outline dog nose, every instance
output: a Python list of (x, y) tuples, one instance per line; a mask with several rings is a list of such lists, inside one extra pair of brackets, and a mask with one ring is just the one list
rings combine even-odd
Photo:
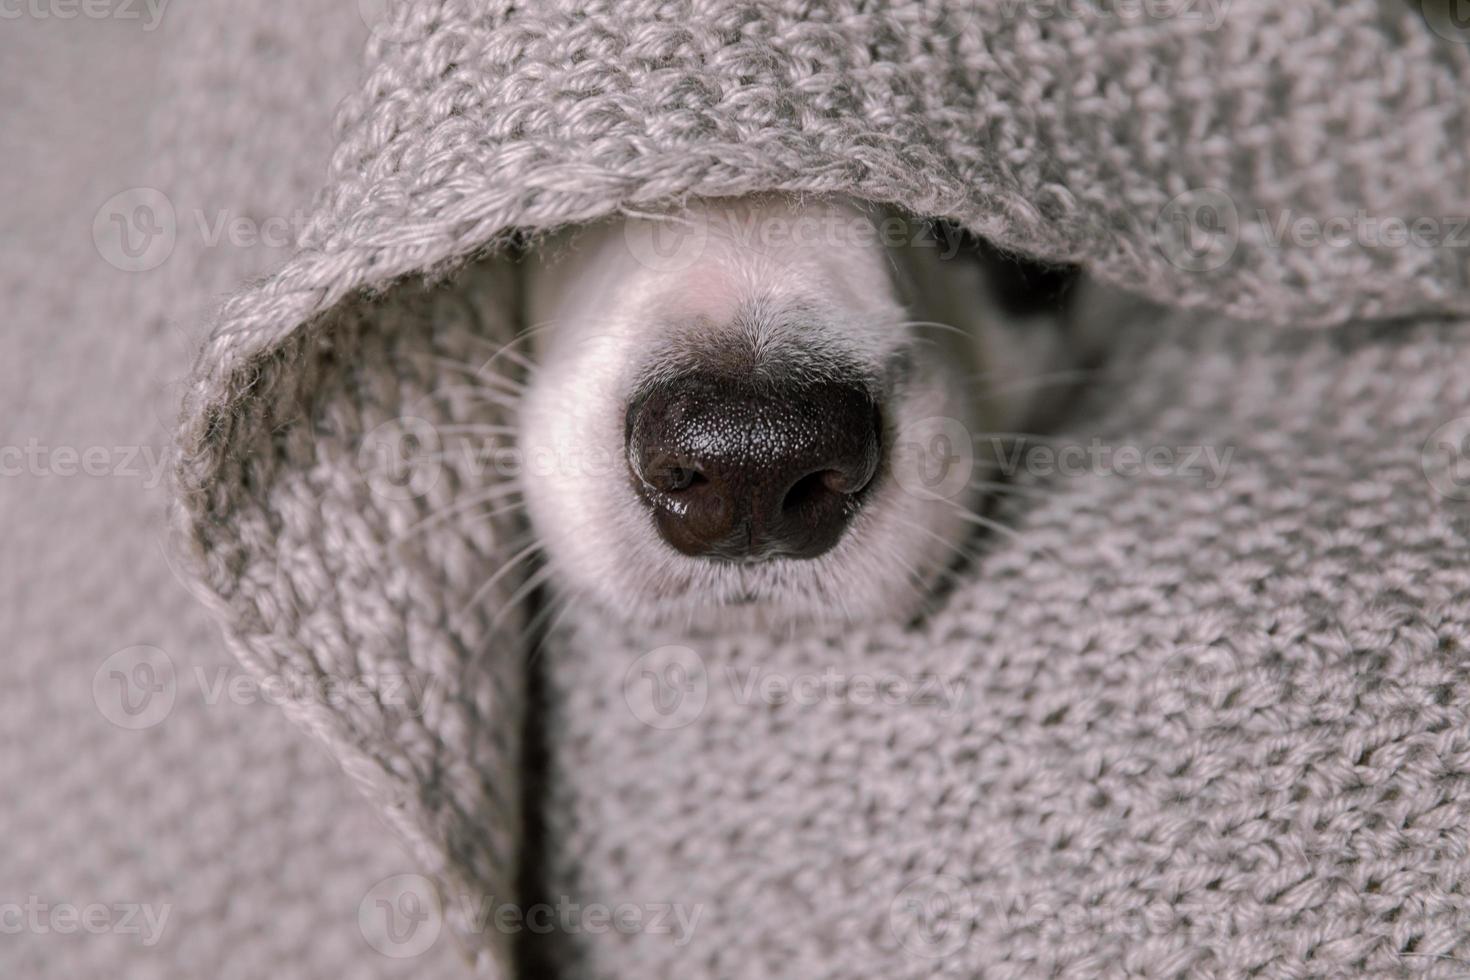
[(662, 383), (628, 407), (627, 450), (637, 489), (652, 511), (659, 534), (678, 551), (688, 555), (740, 561), (777, 557), (814, 558), (837, 543), (877, 470), (881, 448), (879, 407), (862, 386), (834, 381), (763, 383), (690, 373)]

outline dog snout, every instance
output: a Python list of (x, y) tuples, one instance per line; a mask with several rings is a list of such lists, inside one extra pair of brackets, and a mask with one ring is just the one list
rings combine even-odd
[(828, 380), (761, 382), (690, 373), (659, 384), (629, 405), (627, 420), (627, 451), (635, 485), (663, 539), (682, 554), (732, 561), (751, 561), (777, 557), (815, 558), (839, 541), (874, 477), (882, 454), (880, 406), (862, 384)]

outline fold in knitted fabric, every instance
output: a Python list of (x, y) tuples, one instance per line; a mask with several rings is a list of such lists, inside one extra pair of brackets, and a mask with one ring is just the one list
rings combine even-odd
[[(514, 274), (505, 248), (558, 226), (675, 207), (684, 199), (768, 191), (847, 194), (955, 223), (1015, 253), (1082, 264), (1096, 278), (1177, 308), (1256, 322), (1252, 329), (1470, 314), (1470, 102), (1470, 47), (1410, 3), (1347, 2), (1114, 5), (975, 4), (937, 0), (435, 2), (398, 5), (375, 25), (360, 90), (341, 106), (333, 164), (294, 259), (224, 303), (189, 384), (179, 431), (177, 519), (190, 563), (240, 660), (297, 692), (286, 711), (330, 746), (450, 896), (515, 896), (521, 833), (525, 667), (515, 615), (497, 618), (520, 584), (505, 568), (527, 541), (514, 520), (475, 519), (474, 498), (494, 489), (451, 445), (454, 427), (507, 421), (464, 391), (462, 368), (515, 336)], [(457, 900), (445, 907), (490, 972), (508, 970), (510, 936), (466, 922)], [(383, 469), (408, 442), (431, 449), (428, 468)], [(369, 692), (367, 697), (320, 698), (334, 682)], [(1110, 625), (1125, 631), (1131, 613), (1119, 602)], [(1361, 965), (1400, 927), (1385, 927)], [(1408, 354), (1389, 367), (1413, 371)]]

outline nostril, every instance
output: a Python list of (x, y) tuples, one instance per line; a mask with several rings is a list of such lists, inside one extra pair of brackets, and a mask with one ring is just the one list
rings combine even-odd
[(861, 492), (871, 480), (875, 470), (877, 447), (873, 444), (870, 450), (855, 461), (857, 467), (853, 470), (829, 469), (820, 474), (824, 486), (833, 493), (844, 495), (852, 495)]
[(699, 484), (708, 482), (707, 478), (695, 468), (674, 466), (669, 468), (664, 476), (662, 489), (666, 492), (675, 493), (689, 489)]
[(691, 374), (667, 379), (631, 403), (627, 415), (627, 453), (637, 490), (650, 510), (658, 532), (673, 548), (686, 554), (728, 560), (816, 557), (837, 543), (877, 471), (882, 450), (881, 417), (877, 404), (861, 383), (838, 381), (760, 384), (711, 375)]
[(707, 475), (693, 462), (680, 457), (673, 457), (656, 449), (643, 458), (634, 460), (635, 474), (650, 488), (663, 494), (677, 494), (709, 482)]
[(796, 482), (787, 493), (781, 503), (783, 513), (792, 514), (824, 503), (831, 499), (851, 496), (860, 492), (869, 481), (870, 473), (859, 480), (851, 474), (838, 469), (826, 469), (809, 474)]
[(799, 480), (787, 493), (781, 504), (781, 510), (787, 514), (798, 512), (822, 500), (833, 492), (828, 486), (827, 475), (834, 472), (830, 470), (811, 474)]

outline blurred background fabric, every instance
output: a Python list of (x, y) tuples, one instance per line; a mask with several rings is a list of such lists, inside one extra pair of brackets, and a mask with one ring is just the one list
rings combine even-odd
[[(367, 939), (360, 911), (379, 882), (412, 869), (399, 844), (323, 750), (286, 724), (268, 691), (247, 683), (203, 606), (185, 589), (166, 556), (165, 460), (176, 402), (207, 312), (228, 289), (281, 263), (326, 166), (334, 104), (354, 86), (367, 26), (357, 4), (324, 0), (268, 5), (194, 0), (190, 3), (93, 5), (10, 5), (0, 25), (0, 443), (8, 448), (0, 490), (0, 633), (7, 639), (0, 707), (0, 907), (0, 976), (151, 978), (390, 977), (456, 976), (462, 960), (446, 940), (409, 960), (384, 956)], [(132, 259), (93, 239), (96, 220), (147, 218), (132, 205), (156, 199), (135, 189), (160, 192), (176, 210), (173, 235), (143, 244), (148, 222), (136, 225)], [(141, 680), (139, 655), (154, 668), (155, 700), (116, 685)]]
[[(1463, 464), (1470, 437), (1463, 252), (1271, 244), (1248, 204), (1341, 206), (1366, 186), (1453, 220), (1466, 186), (1423, 179), (1432, 162), (1464, 174), (1464, 105), (1438, 89), (1467, 76), (1466, 36), (1371, 1), (1286, 7), (1242, 0), (1221, 35), (1195, 24), (1113, 25), (1106, 52), (1078, 19), (1027, 5), (1038, 22), (996, 23), (975, 63), (1006, 97), (986, 105), (1013, 152), (997, 161), (972, 148), (1013, 212), (993, 229), (1052, 257), (1088, 259), (1165, 300), (1175, 287), (1200, 309), (1118, 335), (1114, 359), (1059, 436), (1122, 446), (1229, 451), (1218, 479), (1101, 470), (1035, 483), (999, 511), (1018, 531), (965, 543), (979, 550), (931, 619), (790, 640), (641, 635), (589, 614), (556, 630), (535, 666), (544, 675), (532, 858), (513, 902), (671, 905), (692, 917), (692, 935), (574, 928), (531, 952), (525, 976), (1123, 976), (1463, 976), (1470, 939), (1470, 617)], [(585, 219), (703, 189), (844, 189), (861, 167), (730, 174), (733, 154), (708, 154), (705, 185), (677, 173), (613, 174), (567, 165), (590, 204), (557, 207), (545, 160), (607, 151), (614, 167), (639, 163), (636, 111), (669, 109), (673, 144), (713, 119), (683, 109), (785, 114), (803, 97), (837, 119), (863, 92), (815, 82), (835, 28), (799, 24), (748, 56), (735, 81), (790, 69), (788, 98), (718, 101), (718, 87), (680, 76), (661, 101), (626, 97), (660, 75), (620, 70), (626, 48), (659, 66), (690, 40), (753, 36), (746, 11), (803, 12), (802, 4), (696, 5), (708, 22), (600, 30), (632, 9), (657, 20), (679, 3), (595, 3), (605, 23), (589, 28), (572, 6), (426, 0), (405, 17), (407, 46), (379, 35), (363, 78), (358, 53), (387, 3), (196, 4), (72, 7), (50, 0), (0, 24), (2, 325), (0, 624), (11, 641), (0, 725), (0, 976), (454, 976), (471, 969), (438, 924), (405, 940), (384, 909), (421, 917), (426, 853), (470, 882), (495, 878), (472, 842), (510, 834), (488, 797), (482, 754), (461, 713), (401, 755), (363, 750), (425, 732), (389, 712), (306, 739), (226, 650), (210, 611), (258, 658), (312, 646), (304, 609), (265, 621), (315, 555), (280, 555), (280, 522), (194, 518), (218, 561), (213, 595), (175, 565), (164, 505), (175, 409), (213, 309), (238, 288), (267, 355), (309, 336), (275, 377), (322, 393), (320, 415), (245, 431), (255, 443), (207, 447), (276, 485), (214, 486), (249, 518), (279, 518), (271, 492), (316, 488), (349, 470), (364, 406), (395, 408), (411, 373), (398, 359), (471, 304), (484, 265), (450, 269), (521, 228)], [(865, 705), (841, 685), (811, 706), (759, 695), (735, 682), (755, 670), (784, 679), (875, 674), (942, 681), (959, 701)], [(1151, 242), (1181, 198), (1195, 219), (1222, 201), (1190, 198), (1189, 175), (1228, 175), (1248, 226), (1224, 261)], [(410, 567), (387, 588), (346, 596), (326, 647), (407, 594), (432, 608), (443, 580)], [(421, 634), (389, 651), (415, 667), (466, 677), (485, 650)], [(574, 107), (593, 67), (610, 77), (603, 113), (499, 112), (542, 86)], [(250, 404), (261, 364), (227, 359), (209, 394)], [(918, 139), (887, 161), (938, 205), (954, 197), (906, 156)], [(672, 719), (640, 698), (640, 678), (684, 681)], [(299, 231), (325, 245), (272, 294)], [(512, 33), (525, 63), (508, 61), (499, 17), (513, 13), (549, 29)], [(307, 534), (320, 553), (377, 554), (331, 535), (346, 522)], [(354, 126), (331, 170), (334, 106), (346, 97)], [(1125, 153), (1101, 162), (1066, 139), (1070, 125)], [(326, 184), (341, 221), (309, 226), (313, 193)], [(563, 126), (627, 125), (607, 143), (565, 138)], [(884, 52), (943, 46), (889, 24)], [(1345, 56), (1326, 39), (1361, 40), (1393, 63)], [(416, 503), (361, 516), (376, 531), (415, 514)], [(451, 554), (475, 532), (447, 522), (433, 536)], [(1135, 43), (1174, 63), (1184, 82), (1133, 56)], [(323, 498), (300, 497), (292, 516), (318, 520)], [(966, 204), (980, 234), (990, 217), (978, 196)], [(364, 802), (341, 768), (388, 799)], [(485, 83), (514, 66), (525, 89)], [(1322, 82), (1348, 76), (1376, 101)], [(310, 320), (347, 295), (345, 317)], [(400, 227), (408, 203), (432, 220)], [(484, 214), (536, 217), (500, 228)], [(1374, 118), (1402, 101), (1413, 118)], [(842, 29), (869, 29), (864, 6)]]

